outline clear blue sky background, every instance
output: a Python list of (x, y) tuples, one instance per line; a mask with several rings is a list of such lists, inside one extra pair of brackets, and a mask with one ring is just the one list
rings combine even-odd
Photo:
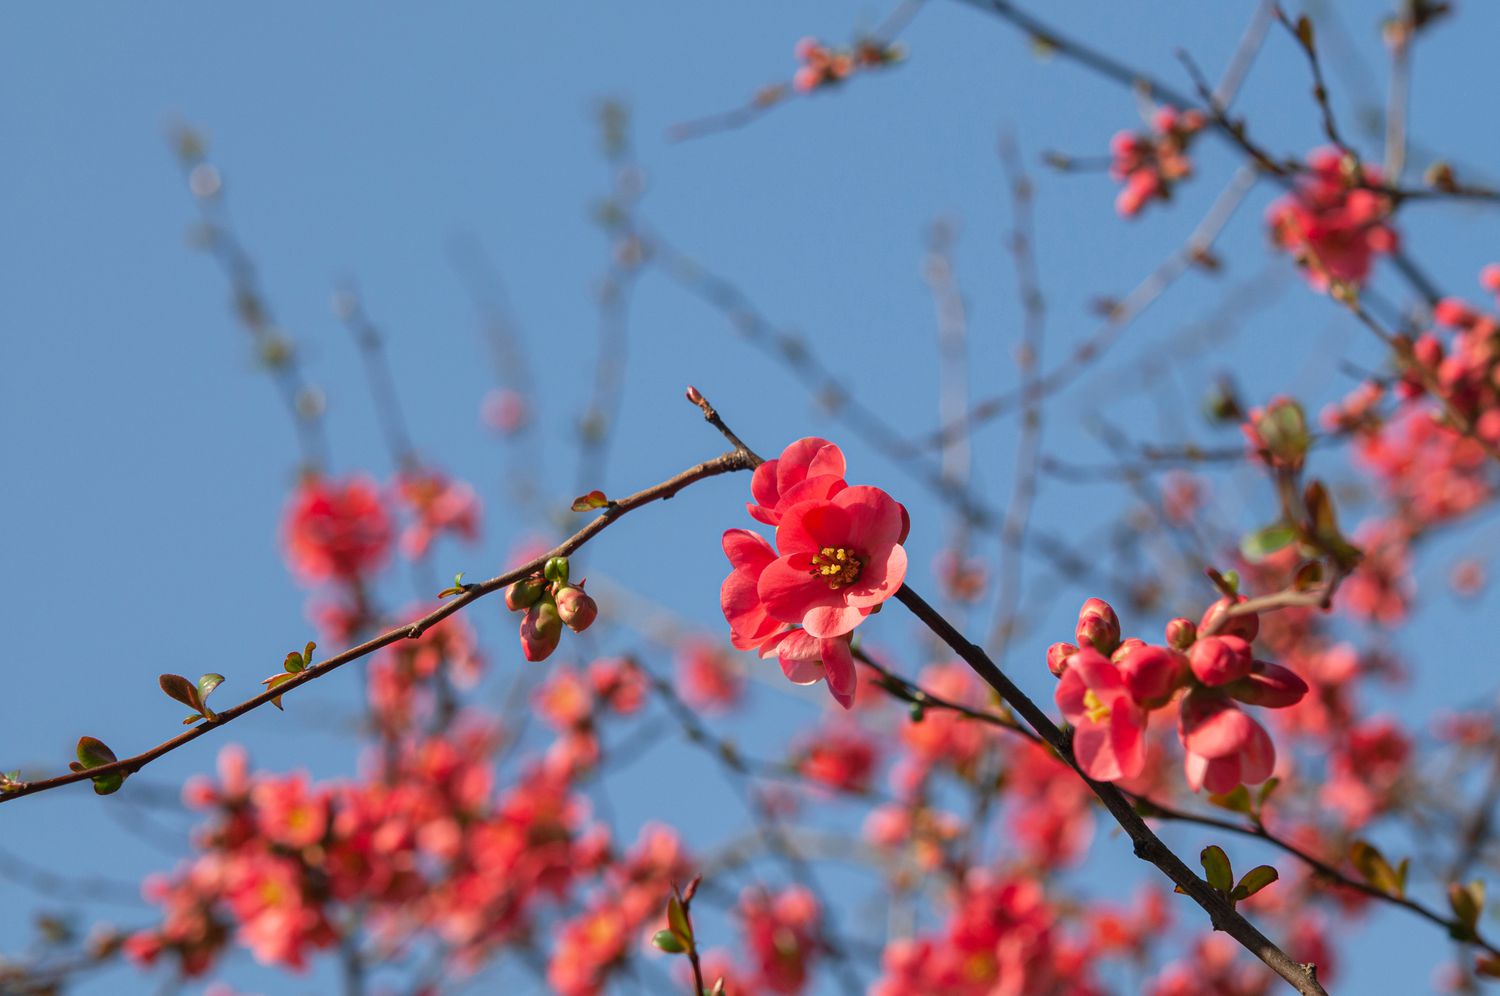
[[(302, 593), (285, 574), (274, 535), (296, 461), (289, 427), (228, 310), (221, 274), (184, 239), (195, 211), (163, 136), (178, 118), (202, 127), (227, 178), (231, 207), (279, 319), (299, 342), (310, 378), (327, 391), (335, 468), (389, 472), (351, 344), (328, 310), (333, 281), (353, 275), (383, 329), (417, 443), (494, 501), (481, 548), (441, 547), (438, 566), (488, 577), (525, 529), (501, 508), (502, 452), (476, 418), (491, 377), (469, 301), (444, 252), (455, 233), (476, 235), (498, 263), (545, 395), (551, 495), (574, 495), (573, 425), (591, 380), (598, 314), (590, 290), (607, 257), (588, 208), (608, 187), (591, 108), (602, 95), (628, 101), (649, 186), (644, 212), (675, 243), (741, 285), (772, 319), (803, 332), (822, 358), (892, 421), (920, 429), (936, 421), (933, 306), (919, 276), (924, 228), (937, 217), (961, 219), (960, 277), (972, 307), (973, 387), (980, 396), (1011, 385), (1020, 314), (1003, 245), (1009, 207), (993, 149), (1000, 128), (1012, 130), (1033, 165), (1042, 149), (1101, 154), (1113, 132), (1137, 121), (1134, 97), (1063, 62), (1038, 60), (1011, 28), (956, 3), (933, 0), (907, 33), (910, 62), (830, 95), (793, 102), (744, 130), (674, 145), (669, 125), (729, 107), (793, 69), (791, 46), (803, 33), (841, 40), (885, 15), (883, 4), (451, 4), (379, 10), (361, 3), (275, 4), (233, 11), (212, 5), (10, 4), (0, 16), (0, 328), (0, 457), (11, 481), (0, 493), (0, 602), (9, 607), (0, 768), (60, 769), (83, 732), (130, 752), (170, 735), (181, 711), (155, 688), (159, 671), (226, 673), (225, 699), (244, 697), (306, 633)], [(815, 432), (844, 442), (856, 477), (885, 486), (913, 508), (917, 587), (944, 533), (938, 507), (915, 482), (828, 420), (777, 362), (735, 340), (722, 317), (650, 274), (631, 305), (628, 378), (615, 449), (597, 485), (614, 494), (656, 481), (719, 447), (679, 398), (695, 382), (763, 451)], [(1128, 224), (1113, 217), (1114, 186), (1102, 176), (1038, 176), (1039, 255), (1051, 312), (1046, 351), (1054, 361), (1094, 328), (1088, 298), (1126, 291), (1183, 239), (1227, 178), (1234, 158), (1205, 141), (1196, 178), (1172, 207)], [(1078, 424), (1100, 411), (1147, 439), (1232, 443), (1194, 421), (1160, 427), (1131, 388), (1142, 360), (1269, 261), (1261, 222), (1271, 189), (1254, 193), (1223, 239), (1224, 277), (1190, 276), (1130, 331), (1111, 363), (1053, 403), (1048, 445), (1084, 462), (1108, 455)], [(0, 848), (31, 863), (128, 883), (175, 863), (187, 824), (180, 815), (131, 801), (133, 782), (115, 799), (64, 790), (0, 809)], [(1297, 389), (1317, 407), (1352, 385), (1330, 360), (1339, 351), (1372, 366), (1377, 352), (1279, 263), (1280, 291), (1265, 295), (1220, 349), (1181, 365), (1189, 395), (1233, 364), (1251, 400)], [(745, 480), (714, 482), (611, 531), (589, 551), (585, 564), (717, 634), (718, 532), (739, 520)], [(1471, 3), (1419, 49), (1413, 133), (1463, 163), (1500, 164), (1500, 134), (1485, 125), (1482, 98), (1497, 92), (1496, 11)], [(1175, 2), (1033, 4), (1123, 58), (1184, 86), (1175, 47), (1217, 74), (1234, 48), (1252, 4)], [(262, 765), (351, 772), (356, 751), (333, 717), (356, 717), (356, 675), (344, 673), (297, 696), (286, 715), (257, 714), (154, 766), (138, 780), (165, 789), (210, 767), (222, 743), (244, 741)], [(1446, 940), (1420, 921), (1379, 913), (1354, 938), (1340, 992), (1425, 992)], [(1275, 33), (1238, 104), (1272, 147), (1297, 154), (1321, 142), (1302, 58)], [(1476, 617), (1434, 607), (1394, 644), (1423, 651), (1401, 703), (1415, 714), (1492, 693), (1488, 661), (1455, 674), (1459, 632), (1475, 633)], [(1402, 218), (1406, 242), (1444, 286), (1471, 295), (1478, 266), (1500, 256), (1492, 212), (1419, 206)], [(744, 813), (722, 788), (691, 799), (635, 768), (610, 790), (623, 837), (651, 815), (702, 827), (709, 842), (744, 824)], [(1037, 520), (1055, 531), (1081, 530), (1115, 513), (1124, 495), (1112, 487), (1048, 485)], [(1041, 697), (1051, 692), (1038, 656), (1089, 593), (1059, 585), (1050, 616), (1011, 660), (1019, 682)], [(774, 753), (816, 717), (813, 707), (770, 687), (756, 692), (761, 753)], [(31, 910), (77, 908), (0, 876), (0, 948), (19, 950)], [(978, 476), (999, 503), (1008, 493), (1016, 422), (1005, 421), (977, 437)], [(520, 666), (510, 617), (487, 603), (475, 612), (502, 680)], [(1137, 874), (1123, 842), (1102, 837), (1093, 888), (1123, 899)], [(1360, 58), (1379, 71), (1378, 2), (1339, 4)], [(225, 972), (235, 985), (267, 992), (320, 992), (323, 974), (290, 985), (239, 954)], [(1221, 492), (1225, 516), (1248, 527), (1270, 514), (1269, 495), (1248, 477)], [(156, 981), (116, 970), (80, 992), (151, 992)], [(123, 901), (87, 909), (126, 925), (151, 912)], [(913, 636), (905, 619), (889, 614), (875, 625), (895, 648)], [(828, 880), (851, 905), (871, 894), (869, 879)], [(1419, 578), (1439, 587), (1447, 561), (1442, 550), (1419, 565)], [(405, 578), (392, 576), (387, 601), (407, 602)], [(1459, 541), (1483, 550), (1495, 536), (1469, 530)], [(1352, 79), (1334, 74), (1342, 111)]]

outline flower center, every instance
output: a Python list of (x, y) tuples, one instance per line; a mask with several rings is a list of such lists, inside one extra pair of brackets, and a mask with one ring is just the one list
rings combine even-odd
[(1108, 719), (1111, 714), (1110, 707), (1100, 700), (1093, 690), (1086, 690), (1083, 698), (1086, 714), (1090, 721), (1097, 723)]
[(831, 589), (836, 590), (854, 583), (859, 578), (864, 562), (853, 550), (842, 547), (823, 547), (812, 559), (811, 575), (823, 579)]

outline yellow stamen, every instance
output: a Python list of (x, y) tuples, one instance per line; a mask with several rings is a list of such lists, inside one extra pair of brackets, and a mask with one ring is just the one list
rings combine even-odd
[(1110, 707), (1104, 704), (1098, 697), (1093, 690), (1086, 690), (1083, 700), (1086, 710), (1086, 714), (1090, 721), (1098, 723), (1107, 720), (1111, 714)]
[(823, 547), (812, 559), (811, 575), (825, 580), (831, 589), (836, 590), (854, 583), (860, 575), (863, 565), (862, 559), (851, 550), (843, 547)]

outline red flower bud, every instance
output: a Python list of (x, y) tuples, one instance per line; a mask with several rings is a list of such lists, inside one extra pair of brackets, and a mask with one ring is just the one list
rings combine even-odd
[(1234, 698), (1244, 703), (1270, 708), (1285, 708), (1299, 703), (1309, 690), (1304, 680), (1284, 666), (1264, 661), (1255, 661), (1252, 672), (1227, 686), (1226, 691)]
[(1067, 659), (1078, 652), (1079, 648), (1072, 644), (1060, 642), (1051, 645), (1047, 652), (1047, 665), (1052, 674), (1060, 678), (1067, 666)]
[(1186, 663), (1181, 653), (1167, 648), (1142, 643), (1128, 650), (1117, 662), (1128, 692), (1138, 705), (1148, 709), (1158, 708), (1167, 704), (1182, 684), (1187, 672)]
[(589, 627), (597, 616), (598, 609), (595, 601), (580, 588), (572, 587), (565, 587), (556, 594), (557, 612), (562, 622), (576, 633), (581, 633)]
[(1106, 656), (1112, 653), (1120, 641), (1120, 625), (1117, 615), (1109, 604), (1098, 598), (1089, 598), (1080, 610), (1075, 636), (1079, 646), (1092, 646)]
[(1246, 597), (1242, 595), (1232, 600), (1227, 596), (1212, 604), (1199, 622), (1198, 631), (1204, 634), (1236, 636), (1248, 642), (1253, 642), (1259, 630), (1259, 622), (1258, 615), (1253, 613), (1225, 618), (1228, 610), (1232, 605), (1246, 601)]
[(1174, 649), (1186, 651), (1197, 638), (1197, 628), (1191, 620), (1179, 617), (1170, 620), (1166, 626), (1165, 635), (1167, 644)]
[(1249, 644), (1242, 639), (1232, 636), (1208, 636), (1196, 641), (1188, 652), (1188, 659), (1193, 673), (1204, 685), (1215, 686), (1222, 685), (1239, 679), (1250, 673), (1253, 666), (1253, 659)]
[(546, 582), (541, 577), (529, 577), (516, 582), (506, 589), (505, 604), (512, 611), (521, 611), (529, 608), (541, 598), (545, 590)]
[(529, 661), (537, 662), (545, 660), (558, 646), (563, 628), (556, 603), (550, 599), (543, 599), (529, 608), (520, 625), (520, 638), (524, 656)]

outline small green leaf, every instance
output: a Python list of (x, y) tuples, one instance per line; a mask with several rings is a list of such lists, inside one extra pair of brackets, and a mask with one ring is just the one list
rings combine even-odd
[(185, 677), (175, 674), (161, 674), (159, 678), (159, 684), (163, 692), (175, 700), (197, 711), (202, 712), (202, 704), (197, 688)]
[(687, 945), (672, 930), (660, 930), (652, 938), (652, 945), (667, 954), (683, 954), (687, 949)]
[(125, 775), (118, 773), (97, 777), (92, 779), (93, 789), (97, 795), (106, 795), (114, 793), (122, 787)]
[(1247, 872), (1240, 880), (1231, 893), (1231, 900), (1236, 901), (1247, 899), (1279, 879), (1278, 871), (1273, 867), (1268, 865), (1261, 865)]
[(1454, 936), (1462, 940), (1473, 936), (1485, 903), (1485, 890), (1483, 881), (1477, 879), (1465, 885), (1453, 883), (1448, 886), (1448, 898), (1455, 915), (1464, 929), (1461, 933), (1454, 930)]
[(76, 749), (76, 753), (82, 769), (98, 767), (115, 762), (117, 758), (113, 751), (101, 741), (91, 736), (84, 736), (79, 739)]
[(225, 680), (223, 675), (215, 673), (208, 673), (200, 676), (197, 685), (197, 689), (200, 701), (205, 703), (210, 694)]
[(1363, 840), (1357, 840), (1351, 846), (1350, 857), (1355, 866), (1370, 884), (1384, 893), (1400, 898), (1404, 898), (1405, 875), (1408, 862), (1403, 860), (1399, 871), (1391, 866), (1383, 854), (1374, 846)]
[(1240, 545), (1241, 552), (1249, 561), (1258, 562), (1263, 560), (1294, 542), (1298, 537), (1298, 532), (1292, 525), (1285, 523), (1277, 523), (1246, 535), (1242, 539)]
[(1251, 815), (1252, 811), (1252, 805), (1248, 790), (1244, 785), (1239, 785), (1230, 792), (1211, 795), (1207, 798), (1211, 804), (1230, 811)]
[(1233, 593), (1238, 593), (1240, 585), (1240, 577), (1238, 572), (1233, 570), (1223, 572), (1222, 577), (1226, 584)]
[(1280, 778), (1276, 776), (1272, 776), (1263, 783), (1257, 795), (1255, 806), (1255, 811), (1257, 816), (1280, 783)]
[(283, 666), (285, 671), (290, 674), (298, 673), (305, 669), (306, 663), (302, 654), (297, 651), (292, 651), (286, 655)]
[(1209, 845), (1200, 853), (1200, 859), (1204, 869), (1206, 879), (1211, 887), (1227, 895), (1234, 885), (1232, 867), (1226, 853), (1218, 845)]
[[(285, 683), (290, 681), (294, 678), (294, 674), (278, 674), (264, 680), (261, 683), (266, 686), (268, 691), (274, 689)], [(269, 701), (278, 709), (282, 711), (281, 695), (277, 695)]]
[(691, 940), (693, 933), (692, 929), (688, 921), (684, 907), (678, 896), (674, 894), (669, 899), (667, 909), (668, 922), (672, 932), (685, 939)]

